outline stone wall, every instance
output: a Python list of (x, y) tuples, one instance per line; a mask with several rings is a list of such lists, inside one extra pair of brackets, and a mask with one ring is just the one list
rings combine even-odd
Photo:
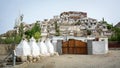
[(10, 53), (13, 47), (13, 45), (11, 44), (0, 44), (0, 55), (5, 55)]

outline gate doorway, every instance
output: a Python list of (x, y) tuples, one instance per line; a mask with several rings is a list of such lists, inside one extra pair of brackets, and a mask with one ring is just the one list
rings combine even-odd
[(68, 41), (62, 41), (62, 54), (87, 54), (87, 43), (80, 40), (69, 39)]

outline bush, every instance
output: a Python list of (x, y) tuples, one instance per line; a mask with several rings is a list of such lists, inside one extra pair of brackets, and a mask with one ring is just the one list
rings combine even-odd
[(25, 32), (26, 38), (29, 39), (32, 37), (34, 37), (37, 41), (39, 37), (40, 38), (41, 33), (41, 29), (39, 23), (37, 21), (33, 27), (31, 27), (33, 28)]
[(3, 44), (11, 44), (15, 43), (16, 44), (20, 43), (21, 39), (22, 39), (21, 36), (17, 35), (19, 36), (12, 37), (8, 37), (4, 39), (0, 38), (0, 43)]
[(17, 37), (16, 35), (13, 43), (18, 43), (16, 44), (20, 43), (20, 42), (22, 38), (21, 36), (17, 35)]
[(6, 44), (10, 44), (14, 42), (14, 38), (12, 37), (6, 37), (8, 38), (4, 39), (4, 43)]
[(4, 39), (0, 38), (0, 44), (1, 44), (5, 43)]
[(34, 37), (36, 40), (37, 42), (40, 37), (41, 37), (40, 34), (41, 36), (40, 32), (36, 32), (34, 35)]
[(109, 41), (120, 41), (120, 28), (114, 27), (111, 29), (113, 30), (113, 34), (109, 39)]
[(114, 36), (112, 36), (107, 40), (112, 41), (117, 41), (117, 38)]

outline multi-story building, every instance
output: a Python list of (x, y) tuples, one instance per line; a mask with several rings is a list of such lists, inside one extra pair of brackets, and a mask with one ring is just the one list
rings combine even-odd
[(64, 22), (68, 23), (72, 23), (81, 18), (87, 17), (87, 13), (85, 12), (78, 12), (74, 11), (70, 11), (68, 12), (64, 12), (60, 14), (61, 21), (64, 23)]
[(48, 34), (48, 21), (49, 23), (48, 19), (46, 19), (40, 23), (41, 31), (41, 35), (42, 37), (45, 36), (45, 38)]
[(55, 27), (55, 23), (56, 21), (59, 26), (60, 35), (70, 35), (75, 36), (73, 35), (82, 36), (88, 36), (87, 33), (89, 30), (90, 34), (89, 36), (107, 36), (108, 32), (109, 32), (107, 28), (107, 25), (97, 21), (97, 19), (95, 19), (87, 17), (87, 13), (83, 12), (80, 12), (71, 11), (67, 12), (64, 12), (59, 15), (61, 16), (54, 16), (52, 20), (51, 18), (49, 21), (49, 29), (50, 33), (49, 31), (50, 35), (52, 35), (50, 34), (54, 35), (56, 34)]
[(102, 23), (102, 22), (103, 21), (99, 22), (95, 19), (87, 17), (83, 18), (82, 18), (78, 20), (80, 27), (81, 30), (89, 30), (90, 31), (92, 36), (107, 36), (108, 29), (107, 28), (107, 24), (106, 23)]
[[(56, 35), (57, 32), (56, 32), (59, 28), (59, 31), (60, 35), (65, 36), (63, 35), (78, 36), (88, 36), (88, 32), (89, 34), (89, 36), (108, 36), (108, 33), (110, 36), (110, 33), (107, 32), (109, 32), (107, 28), (107, 24), (100, 22), (97, 21), (97, 19), (95, 19), (87, 17), (87, 13), (85, 12), (78, 12), (74, 11), (71, 11), (67, 12), (63, 12), (59, 15), (54, 16), (52, 19), (46, 19), (43, 21), (39, 21), (41, 29), (41, 36), (44, 37), (52, 36)], [(34, 26), (34, 22), (33, 24), (24, 24), (24, 28), (25, 30), (30, 29)], [(56, 29), (56, 25), (57, 23), (57, 27)], [(17, 27), (20, 25), (16, 25)]]

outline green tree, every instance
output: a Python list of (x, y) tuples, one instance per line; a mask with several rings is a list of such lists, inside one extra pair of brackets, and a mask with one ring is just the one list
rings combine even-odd
[(18, 42), (19, 44), (22, 38), (21, 36), (17, 35), (14, 37), (14, 42), (18, 44)]
[(55, 23), (55, 28), (56, 34), (54, 35), (59, 36), (60, 34), (59, 27), (57, 22), (53, 22)]
[(41, 30), (40, 26), (38, 22), (36, 22), (34, 26), (33, 26), (31, 30), (32, 35), (33, 37), (36, 32), (41, 32)]
[(41, 29), (40, 27), (40, 24), (37, 22), (36, 22), (32, 29), (34, 33), (38, 31), (39, 33)]
[(26, 38), (29, 39), (32, 37), (32, 32), (33, 31), (29, 30), (25, 32)]
[(19, 29), (19, 34), (22, 38), (24, 33), (24, 32), (23, 28), (24, 29), (23, 23), (21, 23)]
[(14, 38), (12, 37), (8, 37), (4, 40), (5, 42), (5, 44), (10, 44), (14, 42)]
[(28, 40), (29, 39), (32, 37), (33, 37), (37, 40), (39, 39), (37, 38), (41, 38), (38, 36), (41, 36), (41, 32), (40, 23), (39, 25), (38, 20), (34, 25), (31, 30), (26, 31), (25, 34)]
[(107, 24), (107, 27), (109, 30), (113, 28), (113, 25), (111, 24)]
[(36, 32), (34, 35), (34, 37), (38, 42), (38, 39), (41, 37), (40, 34), (41, 36), (40, 32)]
[(113, 31), (114, 29), (114, 34), (116, 38), (117, 41), (120, 41), (120, 28), (114, 27)]
[(102, 20), (102, 23), (107, 25), (107, 29), (112, 29), (113, 28), (113, 24), (109, 24), (108, 22), (104, 20), (104, 17)]
[(114, 41), (120, 41), (120, 28), (114, 27), (112, 29), (113, 34), (109, 39), (109, 40)]

